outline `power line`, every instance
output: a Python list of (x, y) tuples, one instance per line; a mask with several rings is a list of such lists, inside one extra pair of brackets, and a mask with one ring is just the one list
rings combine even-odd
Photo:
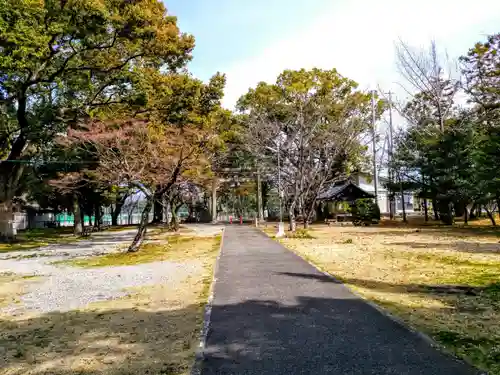
[(67, 161), (69, 160), (61, 161), (50, 161), (28, 160), (24, 160), (20, 159), (22, 160), (4, 160), (0, 161), (0, 163), (10, 163), (31, 164), (37, 164), (35, 163), (42, 164), (95, 164), (100, 162), (98, 161), (85, 161), (80, 160), (76, 161)]

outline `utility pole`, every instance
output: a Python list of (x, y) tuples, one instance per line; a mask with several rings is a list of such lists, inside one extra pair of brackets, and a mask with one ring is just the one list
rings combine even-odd
[(390, 212), (390, 219), (393, 220), (395, 216), (395, 204), (394, 193), (392, 190), (394, 186), (394, 174), (392, 169), (393, 167), (393, 145), (394, 147), (393, 138), (393, 127), (392, 104), (392, 92), (390, 91), (388, 92), (389, 112), (389, 140), (388, 144), (389, 150), (388, 154), (389, 158), (389, 165), (388, 172), (391, 189), (389, 198)]
[(277, 157), (278, 167), (278, 188), (280, 212), (280, 220), (276, 237), (283, 237), (285, 234), (284, 230), (283, 215), (283, 209), (282, 205), (283, 194), (281, 186), (280, 153), (281, 134), (278, 134), (278, 145), (277, 149), (278, 153)]
[(406, 223), (407, 223), (407, 218), (405, 205), (404, 196), (404, 191), (403, 184), (400, 173), (399, 176), (400, 190), (402, 206), (403, 222)]
[(217, 223), (217, 188), (218, 182), (216, 177), (214, 177), (212, 181), (212, 201), (211, 206), (212, 212), (212, 223)]
[(257, 188), (257, 218), (258, 222), (263, 222), (264, 218), (263, 214), (263, 210), (262, 203), (263, 205), (262, 192), (262, 186), (260, 170), (261, 169), (257, 168), (257, 182), (256, 180)]
[(372, 116), (372, 135), (373, 157), (373, 175), (374, 187), (375, 201), (378, 207), (378, 180), (377, 165), (376, 136), (376, 123), (375, 100), (375, 95), (376, 91), (372, 90), (371, 94)]

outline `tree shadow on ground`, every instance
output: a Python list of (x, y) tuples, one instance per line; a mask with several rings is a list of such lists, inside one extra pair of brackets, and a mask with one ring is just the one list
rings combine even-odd
[(452, 250), (460, 252), (473, 253), (496, 254), (500, 254), (500, 243), (496, 242), (491, 243), (473, 242), (458, 241), (449, 243), (427, 242), (419, 242), (410, 241), (406, 242), (391, 242), (390, 245), (400, 246), (409, 248), (418, 249), (443, 249)]
[[(500, 357), (497, 350), (500, 345), (500, 337), (497, 323), (500, 318), (500, 282), (485, 282), (483, 286), (457, 285), (437, 285), (394, 283), (373, 280), (350, 278), (342, 278), (343, 283), (366, 290), (364, 293), (379, 305), (403, 319), (412, 326), (429, 334), (437, 341), (468, 360), (485, 369), (490, 370), (492, 374), (500, 374)], [(321, 282), (339, 284), (340, 282), (329, 276), (305, 273), (283, 273), (284, 275), (298, 278), (313, 279)], [(377, 321), (372, 317), (375, 326)], [(399, 373), (409, 373), (404, 370)], [(483, 276), (478, 276), (479, 281)], [(489, 280), (493, 279), (491, 274)]]
[[(467, 375), (476, 373), (471, 367), (444, 355), (414, 334), (390, 320), (353, 295), (347, 293), (337, 298), (299, 297), (294, 304), (264, 300), (251, 300), (240, 303), (213, 306), (211, 324), (202, 375), (247, 374), (277, 375), (286, 374), (406, 374)], [(42, 375), (129, 375), (136, 374), (161, 375), (188, 374), (197, 343), (202, 315), (202, 305), (192, 305), (178, 310), (146, 311), (137, 308), (96, 311), (53, 313), (16, 321), (0, 320), (0, 374), (19, 375), (23, 374)]]
[(341, 374), (346, 375), (363, 374), (454, 375), (477, 374), (476, 370), (454, 359), (431, 347), (425, 340), (383, 315), (362, 300), (346, 292), (337, 298), (298, 297), (295, 305), (269, 300), (251, 300), (233, 305), (214, 305), (212, 312), (212, 328), (209, 335), (202, 375), (257, 374), (281, 375), (288, 374)]
[(487, 227), (447, 226), (443, 225), (441, 226), (431, 225), (427, 226), (415, 225), (407, 225), (409, 226), (394, 227), (399, 229), (393, 229), (393, 227), (382, 226), (374, 226), (373, 229), (377, 229), (379, 235), (399, 235), (416, 233), (414, 234), (430, 235), (446, 237), (462, 237), (466, 238), (471, 237), (500, 237), (500, 227)]
[(437, 285), (415, 284), (398, 284), (373, 280), (350, 278), (344, 278), (340, 281), (330, 276), (324, 275), (296, 273), (283, 272), (278, 274), (283, 275), (308, 279), (313, 279), (322, 282), (339, 284), (343, 283), (375, 290), (393, 293), (395, 292), (406, 293), (426, 293), (436, 295), (465, 295), (476, 296), (485, 293), (491, 293), (491, 297), (500, 298), (500, 282), (482, 286), (454, 285)]
[(67, 375), (105, 374), (110, 375), (145, 374), (154, 375), (183, 374), (189, 372), (194, 352), (199, 341), (199, 332), (203, 309), (201, 305), (193, 305), (176, 310), (146, 311), (137, 308), (95, 311), (86, 311), (56, 312), (25, 319), (13, 320), (1, 319), (0, 325), (0, 374), (19, 375), (24, 374)]

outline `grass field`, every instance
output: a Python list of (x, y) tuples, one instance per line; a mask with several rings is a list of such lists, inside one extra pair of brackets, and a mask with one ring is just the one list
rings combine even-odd
[(203, 257), (212, 253), (212, 247), (206, 247), (207, 243), (217, 247), (220, 242), (220, 235), (215, 239), (212, 237), (192, 237), (177, 235), (170, 235), (164, 241), (158, 240), (154, 242), (144, 244), (138, 252), (132, 253), (128, 253), (123, 250), (119, 252), (98, 256), (58, 262), (56, 263), (87, 268), (92, 267), (100, 267), (117, 266), (137, 264), (168, 260), (171, 261), (181, 261), (189, 257)]
[(73, 235), (72, 237), (73, 228), (45, 228), (43, 229), (36, 229), (21, 231), (19, 232), (15, 241), (11, 243), (0, 243), (0, 253), (26, 250), (30, 250), (51, 244), (58, 243), (67, 243), (77, 240)]
[[(219, 251), (220, 236), (201, 238), (182, 238), (169, 241), (169, 245), (158, 243), (147, 245), (138, 254), (117, 254), (112, 257), (92, 257), (86, 266), (105, 267), (120, 264), (134, 264), (167, 259), (188, 264), (202, 262), (202, 267), (186, 267), (186, 274), (175, 278), (179, 280), (168, 284), (158, 284), (130, 289), (127, 297), (91, 304), (84, 308), (67, 312), (54, 312), (46, 314), (15, 316), (0, 316), (0, 375), (127, 375), (138, 374), (161, 375), (189, 375), (198, 341), (203, 319), (203, 311), (212, 277), (214, 263)], [(5, 290), (5, 294), (0, 294), (0, 302), (10, 303), (18, 297), (22, 289), (16, 286)], [(23, 279), (13, 275), (5, 275), (0, 280), (0, 289), (13, 282), (22, 283)]]
[[(310, 233), (314, 238), (309, 239), (291, 238), (279, 239), (284, 245), (343, 281), (362, 296), (377, 303), (412, 326), (428, 334), (453, 352), (495, 375), (500, 373), (500, 232), (495, 228), (478, 226), (470, 228), (459, 227), (421, 226), (415, 223), (409, 227), (385, 223), (381, 226), (367, 227), (328, 227), (324, 225), (313, 226)], [(275, 229), (269, 227), (264, 230), (270, 235), (274, 234)]]
[(25, 276), (18, 275), (11, 273), (0, 273), (0, 308), (19, 302), (19, 296), (24, 293), (24, 289), (27, 283), (37, 278), (36, 276), (24, 275)]

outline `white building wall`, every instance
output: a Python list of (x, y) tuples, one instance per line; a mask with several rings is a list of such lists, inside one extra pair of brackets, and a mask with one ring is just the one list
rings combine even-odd
[[(378, 185), (378, 199), (377, 199), (381, 214), (390, 214), (389, 198), (389, 194), (386, 188), (379, 182)], [(373, 181), (367, 177), (362, 175), (358, 175), (356, 181), (359, 187), (364, 190), (370, 193), (375, 194)], [(407, 213), (411, 213), (414, 212), (414, 199), (412, 193), (405, 193), (404, 198), (406, 210)], [(402, 213), (402, 208), (401, 199), (399, 195), (396, 195), (396, 213)]]

